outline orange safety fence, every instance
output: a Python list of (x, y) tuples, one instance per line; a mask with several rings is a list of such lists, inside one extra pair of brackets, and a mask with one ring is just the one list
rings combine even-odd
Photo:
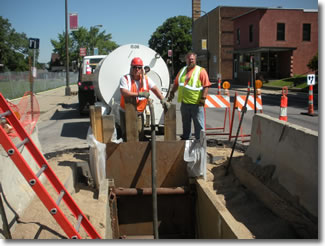
[[(40, 110), (38, 102), (35, 96), (29, 91), (24, 93), (24, 95), (17, 104), (14, 104), (10, 102), (7, 102), (8, 104), (14, 112), (16, 116), (28, 134), (32, 133), (35, 127), (40, 115)], [(8, 133), (8, 135), (12, 138), (14, 138), (18, 136), (15, 130), (10, 126), (9, 122), (1, 122), (2, 125), (7, 129)], [(4, 113), (1, 108), (0, 109), (0, 113)]]

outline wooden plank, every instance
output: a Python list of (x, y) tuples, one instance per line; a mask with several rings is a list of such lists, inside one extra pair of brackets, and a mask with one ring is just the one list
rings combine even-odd
[[(151, 142), (141, 142), (141, 141), (135, 144), (134, 142), (130, 143), (129, 142), (117, 144), (113, 143), (108, 143), (106, 147), (107, 151), (106, 170), (106, 178), (114, 179), (116, 187), (133, 188), (144, 188), (151, 187)], [(187, 185), (188, 180), (186, 168), (187, 167), (186, 163), (183, 159), (185, 145), (185, 141), (165, 141), (161, 142), (157, 141), (156, 146), (157, 183), (157, 187), (175, 187)]]
[(92, 131), (94, 136), (96, 140), (102, 143), (103, 143), (103, 127), (102, 118), (101, 107), (99, 106), (95, 106), (91, 105), (90, 108), (90, 118)]
[(125, 118), (126, 124), (125, 122), (126, 128), (126, 136), (127, 142), (138, 142), (139, 140), (139, 136), (137, 128), (137, 123), (138, 119), (137, 117), (136, 102), (136, 98), (132, 97), (125, 97)]
[(102, 116), (103, 130), (103, 139), (104, 143), (112, 142), (111, 141), (111, 139), (114, 132), (115, 122), (115, 120), (114, 115), (104, 115)]
[(171, 104), (171, 106), (168, 110), (164, 112), (164, 134), (164, 140), (167, 141), (171, 141), (176, 140), (176, 106), (175, 104)]

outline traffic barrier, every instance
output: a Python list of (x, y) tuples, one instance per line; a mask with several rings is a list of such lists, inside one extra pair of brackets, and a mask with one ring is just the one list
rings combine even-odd
[(288, 86), (287, 88), (286, 86), (282, 88), (282, 93), (280, 105), (280, 114), (279, 119), (285, 121), (287, 121), (287, 110), (288, 100), (287, 96), (288, 92)]
[[(229, 133), (225, 133), (226, 123), (227, 119), (227, 115), (228, 113), (229, 128), (230, 130), (230, 97), (227, 95), (208, 95), (205, 102), (204, 111), (204, 119), (205, 125), (206, 135), (229, 135)], [(224, 122), (223, 127), (207, 128), (206, 125), (206, 109), (208, 108), (224, 108), (225, 110)], [(221, 130), (224, 132), (222, 133), (207, 133), (208, 130)]]
[[(235, 96), (233, 106), (232, 116), (230, 126), (229, 140), (230, 142), (231, 138), (235, 138), (237, 136), (233, 136), (232, 133), (233, 126), (234, 120), (234, 115), (237, 108), (239, 122), (241, 117), (240, 114), (240, 113), (243, 109), (246, 99), (247, 96), (238, 95), (236, 91)], [(251, 96), (251, 94), (248, 98), (246, 107), (246, 111), (248, 111), (255, 110), (254, 103), (254, 96)], [(262, 112), (263, 107), (262, 104), (262, 100), (261, 95), (257, 95), (256, 100), (256, 110), (259, 110), (261, 114)], [(252, 135), (248, 134), (243, 134), (242, 127), (241, 129), (241, 133), (240, 135), (242, 139), (242, 142), (245, 142), (244, 137), (249, 137)]]

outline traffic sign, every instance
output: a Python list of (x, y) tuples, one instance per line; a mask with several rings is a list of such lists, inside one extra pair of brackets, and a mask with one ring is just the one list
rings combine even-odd
[(80, 56), (86, 56), (87, 51), (86, 48), (80, 48)]
[(39, 43), (40, 39), (36, 38), (29, 38), (29, 49), (39, 49)]
[(316, 78), (315, 74), (308, 74), (307, 77), (307, 85), (315, 85), (316, 83)]

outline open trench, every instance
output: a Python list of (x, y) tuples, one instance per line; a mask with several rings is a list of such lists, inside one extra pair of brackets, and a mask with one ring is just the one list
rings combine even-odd
[[(228, 175), (224, 175), (231, 149), (228, 145), (217, 141), (208, 141), (207, 154), (207, 176), (206, 180), (187, 177), (186, 163), (183, 161), (184, 145), (183, 141), (157, 142), (157, 163), (158, 173), (157, 177), (158, 231), (159, 239), (295, 239), (306, 238), (313, 239), (317, 238), (317, 220), (300, 207), (289, 201), (290, 195), (286, 193), (272, 181), (272, 167), (267, 167), (260, 171), (244, 154), (245, 149), (237, 149), (234, 153), (232, 164)], [(80, 170), (80, 162), (89, 163), (89, 156), (88, 149), (78, 149), (61, 153), (55, 153), (45, 156), (61, 180), (69, 179), (66, 170), (78, 170), (72, 175), (78, 177), (72, 196), (104, 239), (154, 239), (153, 227), (150, 159), (151, 153), (149, 142), (138, 142), (131, 152), (128, 143), (117, 145), (113, 144), (107, 148), (107, 167), (108, 189), (100, 194), (93, 188), (94, 184), (90, 177)], [(18, 223), (12, 233), (13, 239), (59, 239), (66, 238), (65, 234), (41, 203), (36, 196), (23, 215), (19, 216)], [(82, 238), (88, 238), (86, 233), (81, 229)], [(277, 192), (278, 197), (274, 200), (275, 194)], [(286, 196), (288, 200), (280, 198)], [(72, 220), (72, 215), (68, 216)]]
[[(183, 160), (184, 143), (179, 142), (157, 142), (157, 167), (158, 176), (157, 183), (158, 203), (159, 239), (201, 239), (205, 238), (216, 239), (284, 239), (317, 238), (317, 222), (302, 209), (291, 208), (291, 204), (280, 199), (275, 202), (283, 202), (279, 209), (272, 209), (279, 204), (265, 204), (265, 200), (254, 193), (255, 189), (245, 184), (247, 179), (256, 179), (255, 185), (265, 186), (257, 180), (272, 178), (272, 168), (266, 168), (256, 176), (247, 176), (253, 170), (251, 160), (244, 156), (244, 152), (236, 150), (233, 159), (233, 166), (226, 176), (226, 167), (232, 149), (221, 143), (211, 141), (207, 148), (208, 160), (207, 169), (207, 180), (187, 178), (186, 164)], [(134, 151), (129, 150), (127, 155), (123, 154), (129, 147), (127, 142), (125, 146), (108, 147), (112, 152), (108, 153), (107, 170), (107, 177), (111, 179), (109, 197), (112, 222), (112, 234), (114, 239), (153, 239), (152, 206), (150, 176), (150, 143), (138, 143)], [(283, 211), (287, 211), (288, 215), (283, 216)], [(239, 177), (245, 173), (245, 177)], [(265, 196), (270, 195), (266, 191)]]

